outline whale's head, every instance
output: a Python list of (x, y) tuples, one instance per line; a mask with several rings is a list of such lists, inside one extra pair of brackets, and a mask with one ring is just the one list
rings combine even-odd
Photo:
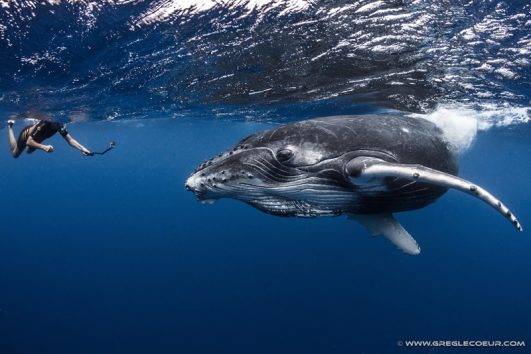
[(344, 163), (341, 159), (341, 153), (336, 151), (333, 146), (313, 139), (292, 126), (285, 126), (252, 135), (242, 140), (233, 148), (201, 164), (186, 181), (186, 188), (195, 193), (199, 200), (209, 202), (222, 198), (234, 198), (247, 203), (263, 211), (277, 215), (294, 216), (312, 216), (326, 214), (338, 214), (343, 204), (352, 202), (353, 194), (343, 170)]

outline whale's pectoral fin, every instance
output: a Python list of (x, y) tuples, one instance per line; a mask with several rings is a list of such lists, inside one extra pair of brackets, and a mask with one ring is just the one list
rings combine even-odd
[(451, 188), (462, 191), (482, 200), (494, 208), (514, 225), (517, 230), (523, 231), (522, 227), (513, 213), (501, 201), (486, 190), (466, 180), (449, 174), (420, 165), (400, 164), (387, 162), (380, 159), (365, 157), (357, 157), (348, 162), (345, 167), (346, 172), (354, 183), (358, 180), (362, 180), (376, 178), (395, 177), (435, 185), (446, 188)]
[(349, 216), (365, 226), (373, 235), (383, 235), (398, 248), (409, 255), (418, 255), (420, 252), (420, 248), (415, 240), (402, 226), (393, 216), (392, 214), (378, 214), (356, 215), (352, 214)]

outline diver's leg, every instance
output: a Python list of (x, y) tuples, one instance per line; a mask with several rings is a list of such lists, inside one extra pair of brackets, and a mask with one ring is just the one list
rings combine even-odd
[(13, 128), (14, 122), (13, 120), (9, 120), (8, 123), (8, 134), (10, 149), (10, 151), (13, 157), (16, 158), (20, 155), (22, 151), (19, 148), (15, 136)]

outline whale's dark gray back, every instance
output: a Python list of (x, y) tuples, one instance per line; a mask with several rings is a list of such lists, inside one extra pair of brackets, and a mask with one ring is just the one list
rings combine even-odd
[(349, 152), (362, 150), (373, 151), (380, 151), (394, 156), (397, 162), (408, 164), (419, 164), (451, 174), (457, 174), (458, 169), (456, 157), (440, 129), (435, 125), (427, 120), (395, 115), (381, 116), (361, 115), (363, 116), (336, 116), (313, 119), (279, 127), (271, 130), (255, 134), (245, 139), (241, 143), (254, 147), (266, 145), (279, 148), (284, 145), (290, 144), (300, 146), (310, 143), (318, 145), (323, 155), (323, 159), (335, 158)]

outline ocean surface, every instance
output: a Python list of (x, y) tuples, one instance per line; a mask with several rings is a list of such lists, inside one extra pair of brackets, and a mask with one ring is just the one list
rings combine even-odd
[[(0, 354), (274, 353), (528, 352), (531, 345), (531, 225), (531, 146), (530, 103), (531, 5), (526, 1), (319, 1), (73, 0), (0, 0), (0, 286)], [(224, 150), (251, 133), (308, 118), (339, 114), (405, 114), (434, 121), (459, 150), (460, 175), (486, 188), (506, 203), (522, 222), (525, 232), (519, 233), (488, 205), (453, 190), (426, 208), (396, 216), (421, 245), (422, 253), (415, 257), (405, 255), (381, 237), (374, 237), (347, 217), (305, 219), (272, 217), (238, 201), (223, 199), (212, 205), (200, 204), (184, 187), (184, 181), (198, 164)], [(39, 151), (13, 159), (8, 152), (6, 119), (16, 119), (15, 132), (32, 123), (27, 117), (54, 119), (66, 123), (73, 137), (97, 152), (114, 139), (118, 147), (103, 156), (83, 157), (56, 135), (48, 141), (56, 148), (51, 155)], [(407, 340), (525, 340), (526, 348), (405, 348)]]

